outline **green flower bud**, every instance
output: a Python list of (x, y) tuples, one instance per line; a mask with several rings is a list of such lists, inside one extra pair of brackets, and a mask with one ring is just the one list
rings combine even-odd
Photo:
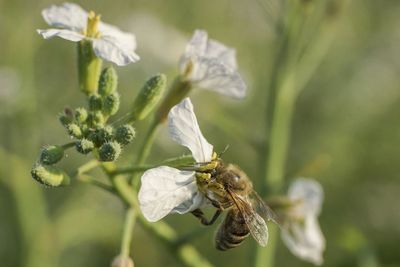
[(82, 139), (77, 141), (75, 145), (76, 149), (79, 153), (86, 154), (87, 154), (93, 150), (94, 148), (94, 143), (90, 140), (84, 138)]
[(103, 126), (105, 122), (105, 118), (101, 112), (99, 111), (97, 112), (92, 112), (88, 115), (88, 119), (87, 120), (90, 126), (93, 127), (101, 127)]
[(115, 161), (119, 156), (121, 152), (121, 147), (119, 143), (115, 141), (111, 141), (113, 142), (108, 142), (102, 145), (99, 150), (99, 157), (100, 161)]
[(87, 124), (83, 124), (80, 126), (82, 133), (82, 134), (84, 137), (88, 135), (89, 129)]
[(118, 93), (114, 93), (109, 95), (104, 98), (103, 109), (102, 108), (103, 113), (107, 116), (114, 115), (118, 111), (120, 103), (120, 99)]
[(43, 164), (47, 165), (51, 165), (56, 163), (60, 161), (63, 157), (64, 155), (64, 151), (63, 147), (56, 145), (52, 145), (46, 147), (41, 150), (40, 158), (40, 162)]
[(103, 68), (99, 81), (98, 91), (100, 95), (105, 96), (109, 95), (115, 92), (117, 87), (118, 81), (118, 77), (116, 72), (114, 68), (112, 67), (108, 67), (104, 69)]
[(57, 167), (44, 165), (37, 163), (32, 167), (31, 171), (31, 175), (35, 180), (44, 185), (49, 186), (55, 187), (58, 186), (64, 186), (69, 184), (70, 183), (70, 179), (68, 175)]
[(121, 144), (124, 145), (126, 145), (133, 141), (133, 140), (135, 136), (135, 132), (134, 128), (130, 125), (128, 123), (117, 128), (115, 136), (116, 141)]
[(95, 147), (99, 147), (101, 145), (99, 140), (98, 139), (96, 130), (90, 129), (88, 130), (87, 139), (93, 142), (95, 146)]
[(158, 74), (150, 78), (145, 84), (137, 96), (133, 104), (133, 108), (131, 117), (130, 121), (142, 120), (153, 110), (160, 100), (164, 92), (167, 80), (166, 76), (163, 74)]
[(80, 127), (76, 124), (74, 123), (72, 123), (66, 126), (69, 134), (74, 137), (79, 139), (80, 138), (82, 137), (82, 131)]
[(124, 256), (120, 255), (116, 257), (115, 257), (111, 265), (111, 267), (134, 267), (134, 263), (132, 259), (129, 257)]
[(89, 108), (92, 111), (97, 111), (102, 109), (102, 104), (103, 106), (102, 99), (99, 95), (95, 94), (94, 94), (90, 96), (88, 100)]
[(90, 134), (88, 138), (93, 141), (96, 147), (99, 147), (105, 143), (112, 140), (113, 138), (113, 134), (114, 130), (112, 126), (105, 126), (107, 127), (96, 129), (95, 131)]
[(59, 115), (59, 120), (62, 125), (66, 127), (68, 124), (72, 123), (74, 119), (73, 112), (70, 108), (65, 108), (63, 113)]
[(75, 118), (77, 122), (82, 124), (83, 123), (85, 122), (88, 116), (87, 110), (84, 108), (77, 108), (75, 111)]

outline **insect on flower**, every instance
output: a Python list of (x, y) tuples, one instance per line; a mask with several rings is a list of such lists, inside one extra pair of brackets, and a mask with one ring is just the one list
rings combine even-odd
[[(207, 142), (200, 130), (190, 99), (186, 98), (182, 102), (171, 109), (168, 118), (169, 129), (172, 139), (178, 143), (189, 148), (196, 162), (194, 166), (177, 169), (166, 166), (162, 166), (148, 170), (144, 173), (141, 179), (141, 187), (139, 193), (139, 201), (142, 212), (146, 219), (152, 222), (156, 221), (171, 213), (177, 213), (182, 214), (190, 212), (199, 219), (203, 225), (212, 225), (223, 211), (227, 211), (227, 215), (218, 230), (215, 240), (217, 249), (226, 250), (238, 246), (250, 233), (260, 245), (265, 246), (268, 240), (268, 230), (266, 221), (271, 220), (276, 222), (274, 213), (261, 199), (254, 190), (251, 182), (245, 173), (236, 165), (224, 163), (213, 150), (213, 146)], [(211, 204), (217, 209), (210, 221), (204, 215), (200, 208)]]
[(187, 45), (185, 51), (180, 60), (180, 72), (184, 80), (189, 82), (197, 87), (215, 91), (225, 95), (237, 98), (243, 98), (246, 94), (246, 85), (237, 70), (236, 53), (235, 49), (227, 47), (219, 42), (208, 38), (207, 32), (202, 30), (196, 30), (192, 38)]
[(323, 262), (322, 254), (325, 248), (325, 239), (321, 231), (318, 221), (318, 217), (320, 213), (323, 200), (323, 190), (320, 184), (314, 180), (303, 178), (299, 178), (290, 185), (288, 193), (288, 198), (292, 203), (286, 212), (285, 217), (283, 220), (281, 235), (282, 239), (291, 252), (298, 257), (302, 259), (310, 262), (316, 265), (321, 265)]
[(53, 5), (43, 10), (41, 15), (50, 26), (57, 27), (43, 30), (40, 29), (36, 31), (46, 39), (49, 39), (57, 36), (70, 41), (77, 42), (85, 39), (92, 41), (93, 51), (98, 57), (116, 64), (122, 66), (139, 60), (139, 56), (135, 53), (136, 45), (136, 40), (133, 34), (123, 32), (113, 26), (100, 21), (100, 15), (97, 15), (92, 11), (88, 13), (78, 5), (73, 3), (64, 3), (59, 6)]

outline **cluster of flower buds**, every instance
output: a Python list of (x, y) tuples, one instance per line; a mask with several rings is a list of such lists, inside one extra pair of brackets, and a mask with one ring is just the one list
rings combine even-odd
[(74, 110), (69, 109), (65, 109), (64, 113), (60, 115), (59, 119), (71, 137), (76, 139), (75, 146), (76, 150), (82, 154), (88, 154), (94, 150), (98, 151), (98, 157), (100, 161), (115, 161), (120, 155), (122, 147), (132, 142), (135, 136), (135, 130), (131, 125), (127, 124), (115, 128), (107, 123), (109, 117), (116, 114), (119, 109), (120, 99), (117, 90), (117, 75), (115, 71), (112, 67), (107, 67), (102, 72), (99, 79), (98, 87), (98, 91), (88, 96), (88, 108), (86, 109), (81, 107)]
[[(48, 146), (42, 149), (39, 159), (32, 169), (31, 173), (33, 178), (43, 184), (49, 186), (59, 186), (69, 184), (69, 177), (61, 170), (53, 166), (63, 158), (65, 149), (75, 146), (76, 151), (85, 155), (95, 151), (95, 154), (99, 161), (108, 162), (117, 160), (121, 153), (123, 147), (132, 142), (135, 137), (135, 130), (131, 124), (125, 124), (115, 127), (111, 124), (107, 124), (108, 119), (118, 111), (120, 100), (117, 90), (117, 75), (115, 71), (111, 66), (103, 70), (99, 78), (98, 89), (87, 97), (88, 103), (88, 108), (79, 107), (74, 110), (70, 108), (66, 108), (59, 118), (60, 123), (64, 126), (68, 134), (71, 138), (76, 139), (72, 143), (61, 146), (54, 145)], [(156, 106), (161, 98), (166, 85), (166, 76), (162, 74), (157, 74), (146, 81), (143, 87), (139, 92), (133, 104), (129, 119), (130, 123), (146, 118)]]

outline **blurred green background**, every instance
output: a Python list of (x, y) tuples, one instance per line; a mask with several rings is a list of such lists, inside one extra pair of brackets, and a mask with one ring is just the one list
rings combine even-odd
[[(352, 0), (340, 5), (334, 27), (335, 37), (326, 55), (299, 97), (295, 109), (285, 175), (287, 182), (300, 175), (313, 177), (323, 184), (326, 196), (320, 223), (327, 240), (324, 266), (400, 266), (400, 198), (399, 165), (400, 125), (400, 0)], [(30, 177), (29, 171), (43, 145), (68, 143), (68, 139), (56, 116), (66, 106), (78, 107), (85, 103), (77, 87), (76, 50), (74, 44), (60, 39), (45, 41), (36, 32), (37, 28), (48, 28), (39, 13), (55, 1), (0, 0), (0, 255), (0, 266), (8, 267), (21, 266), (108, 266), (112, 258), (118, 253), (124, 210), (118, 199), (95, 188), (76, 182), (65, 188), (45, 189)], [(85, 8), (100, 12), (104, 21), (136, 34), (141, 61), (118, 70), (123, 103), (119, 115), (127, 113), (134, 97), (146, 78), (158, 72), (167, 73), (170, 82), (177, 73), (177, 61), (194, 29), (206, 29), (211, 37), (237, 49), (239, 67), (250, 89), (246, 101), (234, 101), (210, 92), (196, 91), (191, 94), (202, 131), (219, 152), (229, 143), (230, 148), (224, 155), (225, 161), (237, 163), (248, 173), (257, 188), (263, 178), (263, 153), (268, 131), (268, 86), (273, 70), (277, 43), (271, 20), (276, 16), (273, 1), (264, 0), (181, 1), (177, 0), (97, 1), (76, 1)], [(199, 228), (200, 233), (191, 243), (216, 266), (247, 266), (252, 259), (256, 243), (250, 238), (239, 248), (223, 254), (213, 248), (213, 236), (216, 226), (201, 227), (193, 216), (171, 215), (166, 219), (182, 236)], [(178, 266), (177, 262), (164, 246), (139, 226), (134, 231), (132, 253), (136, 266)], [(164, 126), (158, 137), (149, 162), (158, 162), (166, 158), (180, 155), (185, 151), (170, 140)], [(277, 266), (312, 266), (295, 258), (283, 245), (278, 244)], [(69, 173), (88, 159), (71, 151), (61, 165)], [(133, 159), (136, 147), (134, 142), (124, 152), (120, 164), (126, 164)], [(146, 123), (139, 123), (137, 127), (138, 145), (143, 135)]]

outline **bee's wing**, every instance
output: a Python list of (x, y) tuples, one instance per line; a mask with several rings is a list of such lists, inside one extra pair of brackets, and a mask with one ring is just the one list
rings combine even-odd
[(265, 221), (253, 208), (249, 200), (243, 198), (243, 197), (236, 194), (234, 192), (228, 191), (231, 196), (233, 201), (243, 217), (249, 229), (252, 236), (261, 246), (265, 247), (268, 242), (268, 228)]
[(282, 225), (281, 221), (278, 216), (262, 199), (254, 189), (250, 195), (250, 196), (252, 200), (252, 204), (257, 213), (261, 215), (264, 219), (268, 221), (272, 221), (279, 226), (283, 226)]
[(168, 121), (169, 131), (171, 136), (173, 140), (182, 145), (185, 146), (191, 150), (194, 159), (198, 162), (209, 162), (212, 160), (213, 146), (209, 144), (202, 134), (199, 127), (193, 108), (193, 106), (189, 98), (185, 98), (182, 102), (172, 108), (168, 116)]
[(150, 221), (153, 222), (157, 221), (170, 213), (179, 213), (181, 214), (189, 212), (199, 207), (203, 202), (204, 198), (202, 194), (198, 191), (194, 176), (194, 172), (187, 171), (183, 171), (173, 168), (165, 166), (162, 166), (145, 171), (141, 179), (141, 186), (138, 195), (141, 210), (145, 218)]

